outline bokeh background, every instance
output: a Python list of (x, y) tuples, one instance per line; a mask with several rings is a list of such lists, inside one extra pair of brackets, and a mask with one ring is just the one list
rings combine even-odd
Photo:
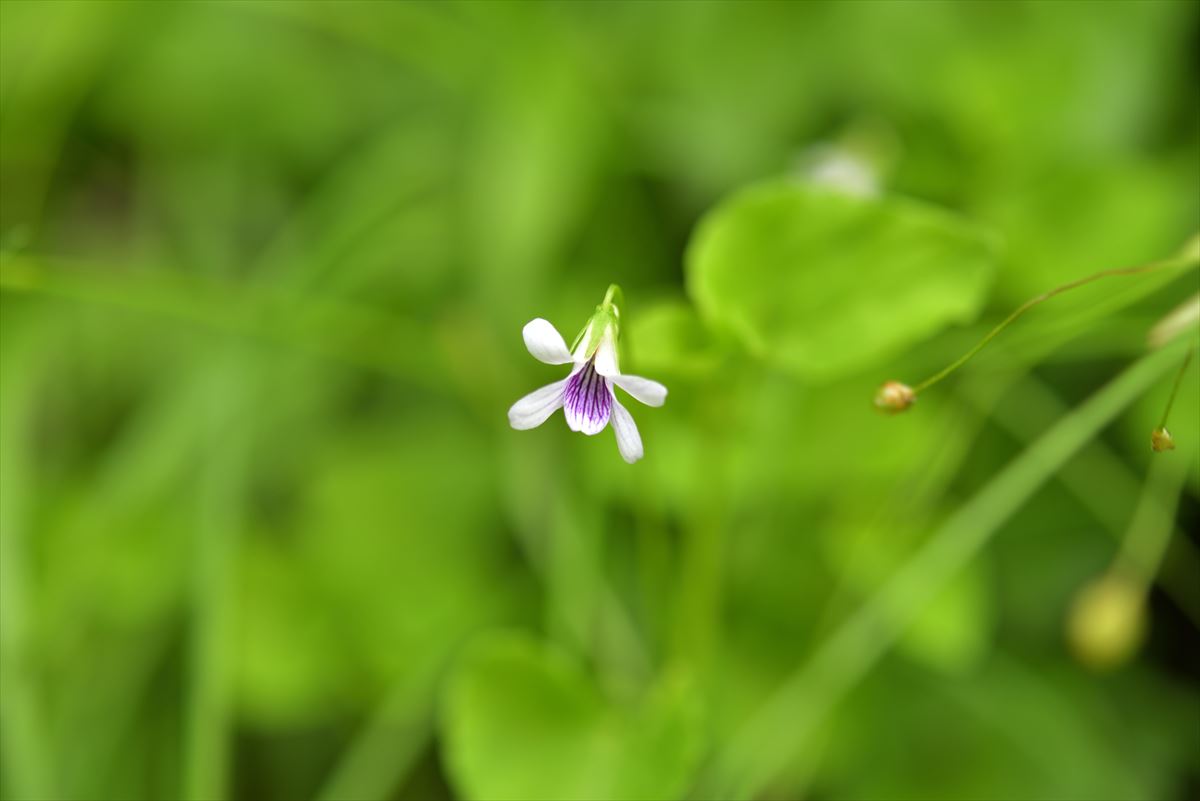
[[(1041, 305), (902, 417), (876, 415), (870, 397), (885, 378), (915, 382), (952, 360), (1024, 299), (1075, 277), (1170, 257), (1200, 228), (1200, 6), (1192, 2), (521, 3), (3, 2), (0, 12), (0, 799), (434, 799), (438, 798), (1183, 799), (1200, 795), (1200, 505), (1197, 364), (1184, 377), (1170, 422), (1179, 450), (1158, 456), (1148, 447), (1186, 346), (1147, 350), (1147, 330), (1198, 291), (1196, 263), (1098, 282)], [(624, 286), (624, 367), (670, 386), (663, 409), (632, 405), (647, 457), (626, 466), (609, 432), (584, 439), (555, 418), (533, 432), (512, 432), (504, 414), (514, 399), (561, 376), (524, 352), (521, 325), (546, 316), (571, 340), (613, 281)], [(1081, 413), (1087, 399), (1136, 362), (1103, 414)]]

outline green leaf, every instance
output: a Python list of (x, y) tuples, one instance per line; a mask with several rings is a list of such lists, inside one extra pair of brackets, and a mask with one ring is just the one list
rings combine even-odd
[(698, 753), (696, 712), (683, 683), (669, 680), (656, 686), (637, 704), (617, 704), (606, 699), (580, 666), (563, 651), (518, 633), (489, 635), (472, 648), (449, 683), (442, 724), (447, 766), (458, 793), (469, 799), (653, 799), (678, 797), (685, 791)]
[(630, 320), (626, 339), (634, 360), (634, 368), (650, 374), (666, 373), (691, 377), (701, 377), (709, 375), (717, 369), (722, 358), (720, 347), (698, 317), (693, 307), (682, 300), (668, 299), (656, 302), (643, 308)]
[(688, 289), (706, 319), (732, 331), (753, 353), (808, 378), (830, 379), (860, 368), (931, 335), (948, 324), (969, 321), (979, 312), (994, 266), (994, 252), (988, 237), (979, 229), (948, 212), (908, 199), (854, 197), (792, 181), (775, 181), (750, 188), (721, 205), (703, 221), (688, 251)]
[[(979, 666), (991, 647), (995, 616), (994, 601), (987, 583), (987, 555), (983, 554), (951, 577), (910, 620), (901, 616), (896, 622), (897, 629), (903, 632), (896, 644), (905, 655), (936, 671), (951, 674), (962, 674)], [(893, 518), (855, 522), (852, 516), (846, 524), (828, 527), (825, 546), (831, 566), (843, 581), (857, 593), (868, 594), (886, 582), (927, 539), (927, 523), (902, 523)]]

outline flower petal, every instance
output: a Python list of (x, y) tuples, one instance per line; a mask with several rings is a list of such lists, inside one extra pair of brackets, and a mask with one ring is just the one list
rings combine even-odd
[(572, 358), (563, 338), (551, 323), (544, 319), (538, 318), (531, 321), (525, 325), (522, 332), (525, 344), (531, 355), (543, 363), (552, 364), (562, 364), (570, 362)]
[(593, 364), (589, 362), (581, 369), (577, 370), (569, 377), (564, 396), (564, 415), (571, 430), (578, 431), (590, 436), (599, 433), (608, 423), (614, 398), (610, 383), (594, 370)]
[(508, 414), (510, 425), (517, 430), (528, 430), (540, 425), (559, 408), (563, 405), (565, 389), (569, 378), (540, 388), (520, 399), (510, 407)]
[(614, 326), (608, 325), (602, 334), (594, 357), (595, 369), (601, 376), (614, 377), (619, 374), (618, 358)]
[(659, 382), (633, 375), (611, 375), (611, 381), (641, 403), (654, 407), (662, 406), (668, 394), (667, 388)]
[(632, 464), (641, 459), (644, 453), (642, 441), (634, 420), (626, 408), (617, 401), (614, 396), (612, 403), (612, 427), (616, 436), (619, 451), (623, 459), (628, 463)]

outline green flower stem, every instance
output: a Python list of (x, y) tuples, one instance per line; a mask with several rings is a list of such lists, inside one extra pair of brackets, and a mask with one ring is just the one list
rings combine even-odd
[(221, 444), (206, 451), (201, 468), (197, 494), (198, 508), (194, 533), (191, 594), (192, 614), (186, 706), (183, 797), (189, 801), (219, 801), (227, 796), (232, 728), (232, 654), (234, 610), (234, 570), (248, 457), (247, 436), (230, 437), (225, 429), (225, 420), (248, 412), (242, 405), (246, 372), (234, 352), (219, 362), (209, 388), (208, 428), (212, 442)]
[(718, 756), (706, 794), (714, 798), (755, 798), (797, 755), (813, 749), (813, 736), (835, 706), (875, 664), (942, 586), (960, 570), (1049, 477), (1176, 362), (1180, 349), (1175, 343), (1146, 355), (1077, 408), (1009, 464), (973, 498), (962, 506), (898, 572), (803, 665), (799, 667), (733, 737), (725, 751)]
[(607, 290), (603, 306), (610, 311), (613, 323), (615, 340), (619, 363), (626, 363), (627, 351), (625, 341), (621, 335), (622, 331), (621, 327), (622, 319), (626, 309), (623, 291), (618, 284), (611, 284)]
[[(32, 578), (30, 547), (33, 539), (30, 527), (33, 466), (29, 439), (30, 421), (37, 406), (34, 391), (40, 361), (34, 335), (4, 343), (0, 374), (0, 505), (0, 700), (0, 751), (5, 769), (4, 786), (10, 798), (44, 801), (61, 797), (62, 789), (57, 787), (46, 717), (33, 654), (35, 615), (31, 614)], [(20, 335), (8, 334), (15, 340)]]
[(547, 607), (547, 628), (561, 645), (582, 655), (588, 655), (593, 645), (604, 579), (600, 566), (602, 559), (602, 532), (594, 519), (581, 511), (587, 506), (571, 486), (560, 488), (552, 508), (552, 522), (545, 532)]
[(582, 343), (584, 353), (589, 357), (593, 354), (606, 330), (611, 326), (619, 348), (620, 342), (620, 321), (624, 306), (624, 295), (618, 284), (610, 284), (601, 304), (595, 307), (595, 311), (570, 345), (570, 352), (575, 353)]
[(1026, 312), (1050, 298), (1070, 290), (1107, 277), (1141, 274), (1171, 269), (1180, 269), (1192, 266), (1197, 266), (1200, 262), (1194, 254), (1188, 252), (1179, 257), (1157, 261), (1134, 267), (1104, 270), (1094, 274), (1059, 286), (1028, 300), (1012, 312), (1000, 323), (992, 329), (974, 346), (959, 358), (937, 373), (912, 387), (913, 392), (917, 394), (933, 386), (964, 365), (997, 336)]
[(1170, 413), (1182, 382), (1182, 379), (1188, 368), (1194, 354), (1195, 348), (1188, 351), (1178, 372), (1170, 395), (1159, 424), (1159, 428), (1165, 428)]
[[(1057, 480), (1117, 543), (1124, 541), (1129, 511), (1137, 500), (1141, 478), (1102, 439), (1096, 438), (1083, 447), (1078, 457), (1069, 461), (1056, 476)], [(1022, 442), (1027, 442), (1052, 425), (1053, 421), (1069, 413), (1069, 407), (1061, 400), (1032, 372), (1025, 371), (1022, 377), (1005, 396), (1005, 403), (996, 403), (992, 389), (994, 381), (963, 381), (960, 390), (967, 402)], [(1200, 575), (1200, 553), (1178, 529), (1169, 538), (1172, 553), (1157, 580), (1174, 603), (1200, 628), (1200, 587), (1195, 586), (1194, 575)], [(1105, 492), (1097, 492), (1096, 487), (1105, 487)]]
[(623, 289), (617, 284), (611, 284), (608, 288), (602, 306), (603, 309), (608, 310), (615, 309), (618, 320), (625, 307)]
[(1174, 529), (1173, 521), (1194, 447), (1188, 447), (1189, 453), (1176, 454), (1178, 458), (1156, 458), (1151, 460), (1148, 475), (1135, 514), (1114, 565), (1114, 570), (1135, 580), (1144, 592), (1154, 582)]
[(401, 681), (381, 703), (373, 715), (342, 756), (316, 797), (320, 801), (340, 801), (344, 799), (385, 799), (391, 797), (417, 762), (431, 737), (434, 711), (427, 700), (434, 692), (435, 680), (431, 677), (423, 683), (424, 689), (415, 694), (408, 681)]

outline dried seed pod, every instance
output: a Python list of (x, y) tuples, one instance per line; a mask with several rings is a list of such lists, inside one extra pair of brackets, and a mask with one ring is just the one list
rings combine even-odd
[(1174, 450), (1176, 446), (1170, 433), (1164, 426), (1159, 426), (1152, 432), (1151, 439), (1151, 444), (1154, 451), (1159, 452)]
[(909, 408), (916, 401), (916, 394), (912, 388), (900, 382), (894, 381), (887, 381), (878, 390), (874, 399), (874, 404), (877, 409), (888, 414), (897, 414)]

